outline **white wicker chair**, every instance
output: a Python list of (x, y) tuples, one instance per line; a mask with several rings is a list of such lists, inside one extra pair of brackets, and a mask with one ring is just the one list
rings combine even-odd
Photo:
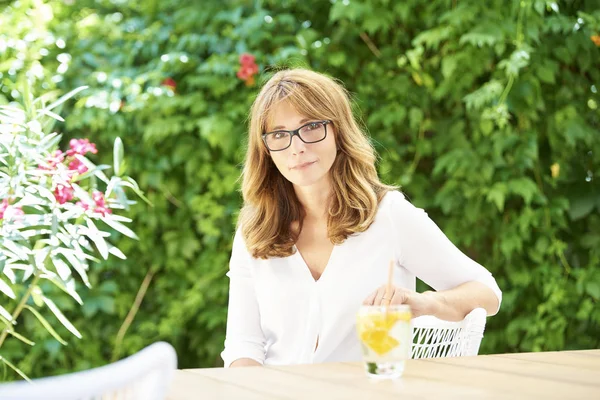
[(470, 356), (477, 356), (485, 327), (487, 312), (482, 308), (476, 308), (465, 317), (462, 321), (454, 322), (441, 320), (432, 316), (422, 316), (413, 319), (411, 323), (413, 330), (413, 341), (411, 358), (415, 359), (426, 358)]
[(177, 366), (176, 352), (170, 344), (163, 342), (157, 342), (129, 357), (111, 364), (90, 370), (53, 377), (42, 378), (34, 380), (30, 383), (23, 381), (0, 385), (0, 399), (7, 400), (53, 399), (68, 400), (89, 400), (93, 399), (114, 400), (162, 400), (166, 397), (169, 385)]

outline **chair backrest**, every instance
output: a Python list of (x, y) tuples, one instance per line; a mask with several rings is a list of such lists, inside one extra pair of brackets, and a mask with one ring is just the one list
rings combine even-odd
[(413, 332), (413, 341), (411, 358), (415, 359), (426, 358), (470, 356), (477, 356), (485, 327), (487, 312), (482, 308), (476, 308), (467, 315), (462, 321), (454, 322), (442, 320), (432, 316), (423, 316), (415, 318), (411, 321)]
[(139, 400), (164, 400), (170, 383), (177, 366), (176, 352), (170, 344), (163, 342), (157, 342), (145, 348), (132, 356), (108, 365), (90, 370), (53, 377), (37, 379), (30, 383), (23, 381), (0, 385), (0, 399), (7, 400), (51, 399), (72, 400), (111, 399), (126, 400), (132, 399)]

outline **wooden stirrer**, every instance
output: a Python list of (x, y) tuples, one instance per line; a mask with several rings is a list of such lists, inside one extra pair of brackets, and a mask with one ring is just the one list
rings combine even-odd
[(393, 285), (393, 274), (394, 262), (392, 258), (389, 263), (388, 278), (384, 296), (383, 296), (385, 300), (385, 310), (387, 314), (388, 305), (389, 306), (390, 304), (392, 299), (391, 297), (393, 293), (392, 287)]

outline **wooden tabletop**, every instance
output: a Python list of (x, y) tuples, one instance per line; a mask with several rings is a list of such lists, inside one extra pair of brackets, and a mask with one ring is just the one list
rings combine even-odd
[(191, 369), (177, 371), (167, 398), (171, 400), (204, 399), (351, 399), (366, 399), (381, 400), (386, 399), (461, 398), (490, 398), (600, 399), (600, 350), (571, 351), (490, 355), (471, 357), (408, 360), (403, 378), (390, 381), (375, 381), (367, 377), (362, 363), (333, 363), (306, 365), (233, 368)]

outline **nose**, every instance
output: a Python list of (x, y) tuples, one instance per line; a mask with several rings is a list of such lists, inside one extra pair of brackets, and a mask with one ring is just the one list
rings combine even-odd
[(292, 137), (292, 144), (291, 142), (290, 149), (292, 150), (292, 154), (295, 154), (293, 155), (304, 153), (306, 148), (306, 144), (297, 136)]

